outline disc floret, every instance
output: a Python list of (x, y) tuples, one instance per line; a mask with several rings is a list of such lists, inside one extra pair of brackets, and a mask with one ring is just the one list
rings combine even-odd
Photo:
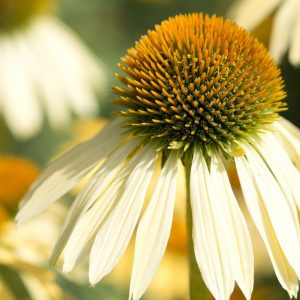
[(278, 117), (278, 112), (285, 109), (283, 83), (279, 69), (274, 63), (264, 46), (243, 29), (230, 21), (219, 17), (195, 13), (172, 17), (158, 25), (141, 38), (122, 60), (120, 67), (128, 76), (116, 75), (117, 79), (123, 83), (125, 87), (113, 87), (119, 96), (115, 102), (125, 108), (119, 113), (128, 119), (127, 125), (134, 135), (140, 135), (155, 139), (159, 139), (170, 148), (186, 147), (195, 143), (203, 146), (216, 145), (226, 148), (236, 144), (238, 140), (247, 138), (258, 131), (264, 128)]

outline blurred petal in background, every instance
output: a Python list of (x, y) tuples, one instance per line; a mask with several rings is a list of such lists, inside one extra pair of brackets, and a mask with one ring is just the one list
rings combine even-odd
[(56, 18), (53, 14), (53, 0), (32, 0), (28, 1), (16, 0), (1, 0), (0, 5), (0, 50), (1, 54), (0, 63), (0, 110), (7, 125), (13, 134), (18, 138), (27, 138), (37, 134), (43, 125), (44, 113), (52, 127), (56, 129), (64, 127), (68, 124), (73, 114), (82, 117), (96, 115), (98, 110), (96, 92), (103, 91), (106, 81), (103, 63), (86, 48), (74, 32)]
[(243, 27), (249, 30), (253, 30), (262, 23), (270, 16), (273, 18), (269, 45), (269, 49), (274, 58), (277, 63), (281, 62), (284, 55), (288, 52), (289, 62), (296, 67), (300, 66), (300, 0), (237, 0), (229, 10), (227, 16), (235, 21)]

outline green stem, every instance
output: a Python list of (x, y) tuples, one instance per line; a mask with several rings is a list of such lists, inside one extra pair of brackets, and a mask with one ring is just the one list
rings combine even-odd
[(194, 251), (194, 247), (192, 235), (192, 213), (190, 201), (190, 179), (191, 165), (187, 158), (185, 165), (186, 181), (187, 200), (186, 207), (187, 230), (188, 242), (188, 253), (189, 275), (189, 286), (190, 300), (204, 300), (211, 299), (209, 292), (206, 287), (202, 279), (201, 275), (195, 256)]

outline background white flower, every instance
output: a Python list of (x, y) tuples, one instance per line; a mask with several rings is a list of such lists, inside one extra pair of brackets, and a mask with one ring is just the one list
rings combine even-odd
[[(0, 251), (0, 271), (2, 275), (0, 281), (0, 294), (5, 300), (16, 299), (25, 299), (26, 293), (34, 300), (42, 299), (47, 300), (66, 299), (73, 299), (57, 284), (55, 273), (48, 268), (47, 261), (52, 240), (57, 238), (59, 231), (59, 226), (61, 223), (65, 209), (64, 205), (59, 204), (54, 206), (42, 216), (29, 223), (25, 226), (19, 227), (12, 221), (8, 220), (1, 224)], [(8, 276), (11, 272), (15, 273), (16, 279), (17, 277), (25, 290), (18, 293), (18, 283), (13, 280)]]
[(32, 136), (40, 130), (43, 122), (43, 111), (44, 111), (52, 127), (57, 129), (68, 124), (73, 114), (82, 117), (96, 114), (98, 109), (96, 99), (96, 92), (102, 89), (106, 81), (102, 63), (95, 57), (88, 50), (70, 29), (60, 22), (56, 17), (47, 14), (33, 17), (29, 23), (13, 30), (0, 32), (0, 110), (8, 127), (17, 138), (27, 138)]
[(274, 13), (270, 40), (269, 49), (276, 62), (280, 62), (287, 51), (290, 63), (295, 66), (300, 66), (300, 0), (239, 0), (228, 10), (228, 17), (232, 19), (245, 28), (249, 30), (252, 30), (266, 19), (266, 18)]

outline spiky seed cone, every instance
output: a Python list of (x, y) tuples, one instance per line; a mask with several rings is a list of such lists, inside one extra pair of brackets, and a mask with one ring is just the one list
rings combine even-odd
[(230, 21), (219, 17), (195, 13), (187, 15), (179, 15), (166, 20), (142, 37), (121, 61), (120, 67), (128, 76), (115, 75), (126, 87), (113, 87), (119, 96), (115, 102), (125, 108), (119, 114), (128, 118), (128, 126), (135, 135), (141, 135), (161, 140), (169, 146), (177, 148), (195, 143), (202, 145), (218, 145), (224, 147), (230, 146), (242, 138), (246, 138), (274, 120), (278, 112), (284, 109), (285, 103), (280, 101), (286, 96), (283, 90), (283, 81), (279, 70), (262, 44), (252, 37), (249, 33)]
[(16, 29), (20, 26), (24, 25), (34, 16), (41, 13), (52, 10), (54, 7), (54, 0), (0, 0), (0, 31), (8, 31)]

